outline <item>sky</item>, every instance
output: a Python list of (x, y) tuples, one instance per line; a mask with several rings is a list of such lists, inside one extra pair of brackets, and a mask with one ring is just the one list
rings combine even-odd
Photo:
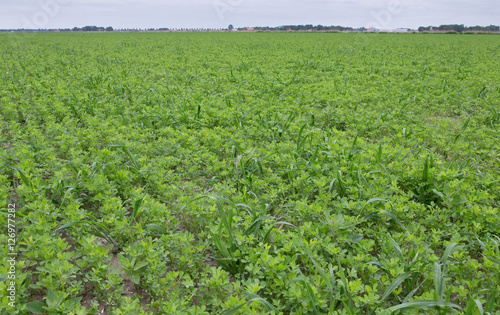
[(416, 29), (420, 26), (437, 26), (443, 24), (464, 24), (468, 26), (483, 25), (500, 25), (500, 0), (478, 0), (474, 1), (458, 0), (288, 0), (126, 0), (0, 0), (0, 29), (21, 28), (70, 28), (90, 25), (119, 28), (227, 28), (230, 23), (235, 27), (258, 26), (276, 26), (297, 24), (330, 25), (338, 25), (356, 27), (373, 27), (381, 29), (408, 28)]

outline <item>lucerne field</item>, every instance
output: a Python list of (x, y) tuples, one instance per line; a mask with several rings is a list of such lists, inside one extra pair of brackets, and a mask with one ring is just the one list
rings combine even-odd
[(0, 202), (1, 214), (0, 314), (351, 314), (500, 314), (500, 36), (454, 34), (228, 33), (150, 33), (0, 34)]

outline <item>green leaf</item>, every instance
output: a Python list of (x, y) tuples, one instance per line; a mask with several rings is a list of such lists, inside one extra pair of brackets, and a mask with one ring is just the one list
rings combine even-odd
[(444, 274), (443, 274), (441, 269), (441, 265), (437, 263), (435, 263), (434, 279), (435, 289), (435, 294), (438, 298), (442, 298), (443, 293), (444, 289)]
[(142, 198), (138, 199), (134, 202), (134, 206), (133, 211), (131, 217), (130, 224), (136, 219), (138, 212), (144, 201), (147, 195), (146, 193), (145, 193)]
[(484, 309), (480, 300), (476, 299), (473, 301), (476, 303), (478, 311), (479, 311), (481, 315), (485, 314), (484, 313)]
[(123, 254), (119, 254), (118, 256), (117, 254), (117, 259), (119, 263), (122, 268), (126, 268), (130, 266), (130, 262)]
[(301, 272), (302, 271), (298, 270), (302, 277), (291, 280), (291, 282), (298, 282), (302, 284), (308, 296), (311, 301), (313, 309), (313, 314), (318, 315), (320, 314), (317, 308), (319, 304), (319, 303), (314, 292), (304, 276)]
[(148, 224), (146, 227), (149, 229), (154, 230), (158, 232), (158, 234), (167, 234), (167, 230), (158, 224)]
[(136, 271), (143, 269), (144, 269), (150, 264), (146, 261), (140, 261), (135, 264), (134, 269)]
[(248, 303), (243, 303), (234, 308), (223, 313), (223, 315), (231, 315), (239, 311), (242, 307), (246, 305)]
[(404, 257), (401, 248), (399, 246), (390, 235), (386, 234), (385, 236), (388, 238), (391, 244), (400, 258), (403, 260), (404, 260)]
[(354, 302), (351, 295), (349, 291), (348, 283), (347, 279), (345, 275), (344, 269), (341, 264), (340, 262), (340, 258), (341, 257), (337, 256), (337, 260), (339, 268), (339, 272), (343, 286), (344, 295), (347, 297), (347, 310), (349, 314), (353, 314), (352, 308), (353, 310), (354, 308)]
[(452, 142), (455, 144), (459, 138), (460, 138), (467, 128), (470, 122), (470, 117), (468, 117), (468, 118), (464, 123), (461, 128), (460, 132), (455, 136)]
[(446, 266), (447, 262), (449, 256), (461, 248), (463, 248), (463, 246), (455, 247), (457, 244), (458, 243), (450, 243), (447, 247), (445, 251), (441, 260), (443, 266)]
[(432, 308), (440, 307), (455, 308), (459, 310), (463, 310), (462, 309), (459, 305), (441, 300), (422, 300), (418, 301), (414, 301), (401, 304), (387, 309), (388, 310), (393, 312), (399, 310), (417, 309)]
[(380, 201), (386, 201), (385, 199), (379, 198), (372, 198), (370, 199), (366, 202), (365, 203), (362, 208), (359, 214), (358, 213), (358, 217), (359, 217), (363, 214), (366, 207), (368, 205), (375, 202)]
[(395, 221), (399, 226), (405, 230), (407, 230), (407, 229), (397, 218), (393, 213), (384, 210), (380, 210), (380, 214), (381, 213), (389, 217)]
[(25, 171), (13, 166), (8, 166), (12, 169), (17, 170), (19, 174), (24, 185), (28, 187), (32, 187), (32, 183)]
[(419, 286), (413, 290), (404, 298), (403, 303), (407, 303), (414, 295), (418, 290), (421, 287)]
[(353, 234), (351, 235), (347, 235), (347, 241), (351, 243), (356, 244), (360, 242), (363, 238), (363, 235), (361, 234)]
[(47, 297), (46, 296), (47, 307), (52, 310), (55, 310), (63, 301), (65, 297), (65, 293), (56, 291), (55, 292), (51, 291), (49, 291)]
[(432, 189), (433, 192), (437, 195), (443, 199), (445, 199), (445, 198), (444, 194), (440, 192), (435, 189)]
[(27, 309), (32, 313), (37, 314), (44, 314), (46, 313), (45, 308), (45, 304), (41, 302), (32, 302), (26, 304)]
[(66, 310), (72, 310), (81, 302), (82, 298), (83, 297), (79, 297), (72, 299), (66, 302), (65, 301), (65, 306)]
[(134, 274), (130, 276), (130, 280), (135, 284), (138, 285), (140, 282), (140, 275), (136, 274)]
[(85, 221), (75, 221), (63, 225), (54, 231), (54, 232), (74, 226), (79, 224), (83, 224), (88, 226), (92, 228), (97, 233), (89, 232), (97, 237), (101, 237), (105, 239), (110, 243), (116, 245), (117, 245), (116, 241), (109, 235), (109, 230), (102, 224), (97, 222)]
[(309, 259), (310, 259), (316, 268), (316, 269), (320, 275), (330, 291), (330, 292), (333, 296), (333, 286), (330, 280), (319, 264), (314, 260), (312, 256), (308, 254)]
[(189, 200), (179, 211), (179, 212), (183, 213), (181, 212), (190, 204), (198, 200), (206, 198), (210, 198), (207, 196), (201, 196), (194, 198)]
[(409, 272), (407, 273), (406, 273), (397, 277), (385, 291), (382, 297), (379, 302), (381, 302), (383, 301), (402, 283), (413, 273)]
[(87, 224), (87, 222), (85, 221), (73, 221), (75, 222), (68, 223), (63, 225), (55, 230), (54, 232), (56, 232), (60, 230), (66, 229), (75, 225), (82, 224)]
[(133, 156), (127, 147), (123, 146), (121, 147), (125, 154), (128, 155), (128, 156), (132, 162), (133, 165), (138, 172), (140, 169), (140, 165)]
[(332, 190), (334, 185), (335, 181), (337, 181), (337, 178), (334, 178), (330, 183), (328, 191), (328, 193), (331, 193)]
[(235, 313), (241, 309), (245, 304), (248, 304), (254, 301), (258, 301), (260, 303), (270, 312), (274, 311), (277, 315), (278, 314), (278, 310), (268, 302), (266, 300), (259, 296), (246, 291), (244, 291), (251, 299), (245, 303), (243, 303), (234, 308), (223, 313), (223, 315), (230, 315)]
[(267, 310), (271, 312), (272, 311), (274, 311), (277, 315), (278, 313), (277, 309), (268, 302), (262, 298), (258, 297), (259, 298), (254, 298), (250, 300), (249, 299), (249, 303), (254, 302), (252, 301), (257, 301), (261, 303), (266, 309)]
[(273, 219), (275, 218), (271, 216), (260, 216), (260, 217), (254, 220), (250, 227), (246, 230), (244, 234), (247, 235), (249, 235), (255, 228), (260, 221), (268, 220)]
[(485, 258), (488, 260), (489, 260), (494, 263), (500, 265), (500, 260), (495, 259), (489, 256), (482, 256)]

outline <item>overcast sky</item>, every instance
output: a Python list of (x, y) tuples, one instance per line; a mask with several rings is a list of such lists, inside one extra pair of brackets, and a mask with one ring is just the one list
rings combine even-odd
[(484, 25), (500, 25), (500, 0), (478, 0), (474, 1), (458, 0), (280, 0), (0, 0), (0, 28), (71, 28), (75, 26), (81, 27), (86, 25), (109, 26), (116, 28), (226, 28), (230, 23), (236, 27), (253, 26), (277, 26), (291, 24), (337, 25), (357, 27), (395, 28), (402, 27), (416, 28), (420, 26), (447, 24)]

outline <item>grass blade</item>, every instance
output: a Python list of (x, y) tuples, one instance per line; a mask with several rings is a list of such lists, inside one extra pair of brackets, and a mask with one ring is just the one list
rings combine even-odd
[(401, 304), (392, 307), (387, 309), (388, 310), (394, 312), (398, 310), (420, 309), (441, 307), (454, 308), (459, 310), (463, 310), (460, 306), (453, 303), (448, 302), (440, 300), (421, 300), (419, 301), (414, 301)]
[(413, 273), (409, 272), (407, 273), (406, 273), (397, 277), (385, 291), (382, 297), (379, 302), (379, 303), (385, 300), (392, 292), (412, 274)]

